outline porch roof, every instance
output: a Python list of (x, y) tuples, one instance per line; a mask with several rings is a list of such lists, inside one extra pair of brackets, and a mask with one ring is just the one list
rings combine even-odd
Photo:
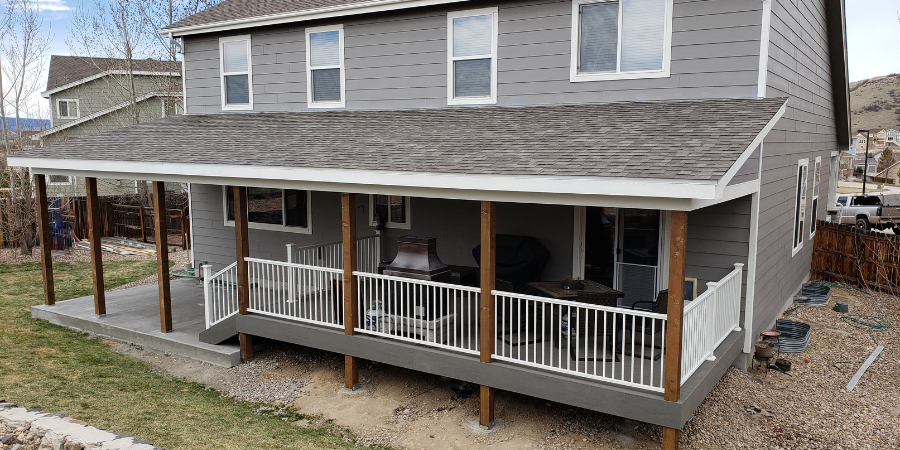
[[(689, 198), (712, 198), (724, 188), (783, 113), (786, 98), (766, 98), (617, 103), (523, 107), (500, 107), (264, 113), (190, 115), (175, 116), (19, 153), (10, 159), (10, 164), (31, 167), (38, 173), (55, 173), (105, 177), (140, 174), (185, 177), (221, 176), (230, 170), (240, 171), (242, 178), (318, 179), (322, 182), (376, 184), (386, 186), (394, 184), (449, 189), (474, 189), (509, 190), (515, 180), (532, 185), (543, 181), (554, 182), (553, 192), (569, 194), (613, 194), (599, 184), (618, 183), (621, 190), (629, 183), (677, 182), (684, 186), (703, 187), (704, 191), (668, 192), (662, 183), (642, 194), (639, 190), (618, 194)], [(716, 187), (710, 197), (707, 187)]]

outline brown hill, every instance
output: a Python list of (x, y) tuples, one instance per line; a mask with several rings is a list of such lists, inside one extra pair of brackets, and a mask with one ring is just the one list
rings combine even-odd
[(900, 128), (900, 78), (900, 74), (891, 74), (858, 81), (850, 83), (850, 99), (852, 123), (852, 130), (880, 128)]

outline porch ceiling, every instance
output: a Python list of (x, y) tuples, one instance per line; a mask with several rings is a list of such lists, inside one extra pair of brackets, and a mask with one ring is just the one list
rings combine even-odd
[(322, 183), (417, 187), (439, 189), (536, 192), (559, 194), (617, 195), (701, 199), (715, 199), (784, 111), (785, 98), (771, 98), (619, 103), (528, 107), (451, 108), (383, 111), (319, 111), (315, 112), (190, 115), (171, 117), (24, 152), (10, 158), (10, 164), (31, 167), (38, 173), (63, 173), (102, 177), (144, 174), (145, 178), (201, 182), (219, 177), (318, 181)]

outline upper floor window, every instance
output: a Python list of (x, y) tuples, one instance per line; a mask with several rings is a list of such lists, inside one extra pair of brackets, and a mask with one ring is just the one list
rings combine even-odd
[(672, 0), (573, 0), (571, 82), (622, 79), (669, 77), (672, 5)]
[(237, 37), (220, 38), (220, 49), (222, 97), (223, 109), (238, 110), (252, 110), (252, 79), (250, 47), (251, 40), (249, 36), (237, 36)]
[(307, 75), (308, 85), (307, 94), (308, 106), (312, 108), (340, 108), (345, 106), (344, 84), (344, 55), (343, 30), (342, 25), (328, 27), (310, 28), (306, 30), (307, 54)]
[(498, 8), (490, 8), (448, 13), (448, 104), (494, 104), (497, 100), (497, 40)]
[(57, 107), (57, 117), (61, 119), (77, 119), (79, 116), (79, 109), (78, 100), (70, 99), (60, 99), (56, 101)]

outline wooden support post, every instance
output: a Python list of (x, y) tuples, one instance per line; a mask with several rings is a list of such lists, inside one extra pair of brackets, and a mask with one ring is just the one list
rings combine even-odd
[[(664, 397), (666, 401), (676, 402), (680, 399), (684, 297), (684, 285), (688, 215), (687, 211), (673, 211), (671, 215), (671, 228), (669, 258), (667, 328), (666, 326)], [(674, 450), (678, 449), (679, 429), (663, 427), (663, 437), (662, 446), (663, 450)]]
[(88, 226), (87, 235), (90, 242), (90, 248), (93, 282), (93, 289), (95, 304), (95, 314), (100, 315), (106, 314), (105, 293), (105, 287), (103, 275), (102, 256), (102, 248), (100, 210), (96, 178), (85, 178), (87, 206), (87, 218)]
[[(353, 335), (355, 327), (358, 321), (358, 287), (353, 272), (357, 270), (357, 251), (356, 206), (355, 193), (342, 193), (341, 198), (342, 204), (343, 284), (344, 317), (345, 335)], [(349, 355), (345, 355), (345, 387), (352, 390), (359, 383), (358, 366), (358, 361), (356, 357)]]
[[(489, 201), (481, 201), (481, 228), (480, 281), (481, 285), (480, 300), (480, 361), (484, 363), (490, 363), (495, 349), (495, 330), (496, 324), (492, 291), (495, 287), (496, 267), (496, 205)], [(482, 385), (480, 392), (480, 425), (484, 427), (491, 427), (494, 421), (494, 388)]]
[[(236, 246), (236, 255), (238, 282), (238, 298), (239, 314), (244, 315), (248, 314), (249, 302), (249, 280), (248, 265), (246, 259), (249, 255), (248, 217), (247, 210), (247, 188), (240, 186), (233, 186)], [(249, 361), (253, 357), (252, 336), (239, 332), (240, 353), (242, 362)]]
[[(44, 301), (45, 305), (51, 305), (55, 304), (55, 289), (52, 265), (52, 248), (47, 197), (46, 180), (44, 175), (37, 174), (35, 178), (38, 223), (39, 227), (39, 234), (44, 294)], [(2, 246), (2, 235), (0, 235), (0, 246)]]
[(155, 232), (157, 259), (159, 302), (161, 326), (161, 332), (166, 333), (172, 331), (172, 315), (170, 285), (168, 249), (167, 238), (167, 218), (165, 186), (164, 182), (152, 182), (154, 188), (152, 193), (154, 206)]

